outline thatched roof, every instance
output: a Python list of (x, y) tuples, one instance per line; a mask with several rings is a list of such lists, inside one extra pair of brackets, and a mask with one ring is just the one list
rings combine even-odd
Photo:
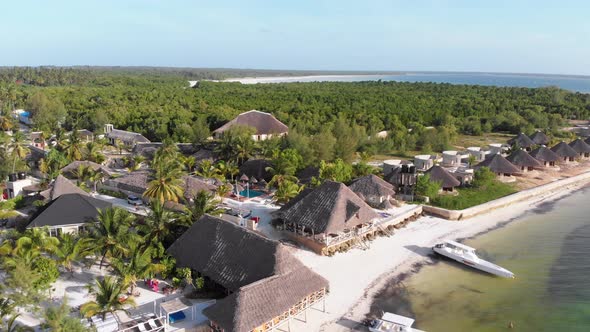
[(579, 138), (569, 143), (569, 146), (579, 154), (590, 153), (590, 145), (589, 145)]
[(92, 138), (94, 137), (94, 133), (86, 129), (81, 129), (76, 131), (79, 137), (86, 139), (89, 137)]
[(288, 132), (288, 127), (277, 119), (272, 114), (254, 110), (253, 110), (239, 114), (238, 116), (221, 127), (213, 131), (213, 133), (221, 133), (229, 129), (233, 126), (238, 125), (247, 126), (255, 128), (257, 135), (270, 134), (279, 134)]
[(66, 176), (71, 177), (75, 177), (74, 173), (80, 168), (80, 166), (84, 167), (88, 167), (95, 171), (99, 170), (109, 176), (113, 173), (110, 168), (91, 161), (74, 161), (69, 164), (61, 169), (60, 172)]
[[(142, 156), (150, 159), (154, 157), (154, 153), (165, 144), (161, 142), (139, 142), (132, 148), (132, 153), (136, 155), (142, 155)], [(180, 153), (184, 155), (189, 155), (195, 152), (195, 149), (192, 143), (176, 143)]]
[(79, 224), (94, 221), (98, 214), (98, 210), (108, 208), (112, 206), (110, 203), (85, 195), (74, 193), (68, 193), (60, 196), (48, 204), (30, 223), (27, 228), (50, 226), (62, 226)]
[(532, 147), (532, 146), (536, 144), (525, 134), (524, 133), (520, 133), (519, 135), (509, 140), (508, 143), (511, 145), (517, 144), (519, 147), (526, 148)]
[(551, 142), (550, 141), (549, 137), (542, 132), (541, 131), (537, 131), (532, 135), (531, 134), (530, 138), (535, 144), (540, 145), (547, 145)]
[(424, 173), (430, 175), (430, 181), (440, 182), (442, 188), (453, 188), (461, 185), (460, 181), (451, 174), (441, 166), (435, 165)]
[(63, 195), (68, 194), (78, 194), (88, 196), (88, 193), (66, 178), (62, 175), (58, 175), (51, 185), (49, 189), (41, 193), (45, 198), (52, 201)]
[(358, 195), (362, 195), (366, 198), (372, 196), (377, 196), (382, 197), (395, 195), (395, 192), (393, 188), (393, 185), (389, 183), (375, 175), (370, 175), (364, 176), (353, 181), (349, 186), (350, 189)]
[(309, 184), (311, 181), (313, 177), (319, 177), (319, 167), (313, 166), (307, 166), (296, 173), (296, 176), (301, 184)]
[(586, 137), (585, 143), (590, 144), (590, 137), (588, 137), (587, 139)]
[(258, 179), (264, 179), (269, 182), (272, 177), (272, 175), (265, 169), (271, 166), (270, 161), (263, 159), (250, 159), (242, 164), (239, 168), (239, 174), (245, 175), (249, 178), (254, 177)]
[(188, 200), (193, 198), (197, 193), (201, 191), (205, 191), (209, 193), (214, 193), (218, 187), (204, 179), (191, 176), (183, 176), (184, 186), (184, 197)]
[(105, 184), (119, 189), (128, 191), (136, 193), (140, 195), (146, 190), (150, 181), (151, 171), (136, 171), (117, 178), (106, 180)]
[(116, 129), (112, 129), (112, 131), (106, 134), (106, 137), (112, 139), (117, 139), (121, 141), (129, 144), (144, 143), (148, 143), (151, 141), (142, 135), (138, 133), (122, 130)]
[(279, 215), (288, 222), (311, 229), (315, 234), (328, 233), (337, 233), (347, 228), (351, 228), (357, 225), (368, 222), (378, 216), (364, 201), (351, 190), (342, 183), (330, 181), (326, 181), (321, 185), (310, 192), (304, 193), (305, 197), (297, 199), (296, 203), (280, 209)]
[(520, 169), (514, 165), (509, 161), (505, 158), (499, 154), (494, 154), (496, 155), (489, 156), (484, 160), (475, 166), (475, 168), (488, 167), (492, 172), (497, 173), (503, 173), (508, 174), (519, 173)]
[(578, 152), (571, 147), (566, 143), (562, 141), (550, 149), (554, 152), (559, 156), (563, 158), (567, 157), (572, 158), (578, 156)]
[(550, 149), (546, 147), (542, 146), (530, 152), (529, 154), (536, 159), (540, 161), (547, 162), (554, 162), (560, 159), (560, 156), (558, 155)]
[(530, 155), (530, 154), (523, 150), (519, 149), (519, 150), (515, 151), (509, 156), (506, 159), (512, 163), (512, 164), (523, 167), (541, 167), (542, 165), (539, 161)]

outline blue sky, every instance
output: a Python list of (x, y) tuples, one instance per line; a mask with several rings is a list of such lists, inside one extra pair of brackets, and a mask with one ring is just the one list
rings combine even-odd
[(553, 73), (590, 75), (590, 1), (471, 0), (337, 1), (307, 0), (279, 1), (219, 1), (141, 0), (10, 1), (0, 3), (0, 65), (134, 65), (247, 68), (341, 70), (421, 70)]

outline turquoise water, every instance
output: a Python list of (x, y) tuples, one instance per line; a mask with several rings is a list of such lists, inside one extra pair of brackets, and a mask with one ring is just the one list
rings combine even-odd
[(429, 331), (503, 331), (512, 322), (515, 331), (590, 331), (590, 218), (589, 189), (584, 189), (556, 202), (543, 205), (501, 228), (463, 242), (478, 249), (479, 255), (516, 273), (516, 279), (503, 279), (475, 271), (453, 262), (436, 257), (433, 264), (422, 267), (418, 273), (402, 281), (392, 280), (373, 301), (371, 311), (376, 314), (380, 310), (395, 312), (416, 318), (416, 327)]
[(247, 197), (252, 198), (264, 195), (264, 192), (262, 192), (254, 190), (243, 190), (239, 192), (239, 195), (243, 197)]
[[(322, 81), (363, 81), (374, 80), (408, 82), (426, 82), (477, 85), (496, 86), (506, 86), (535, 88), (539, 87), (556, 86), (568, 90), (577, 92), (590, 93), (590, 77), (586, 76), (537, 75), (511, 74), (483, 73), (406, 73), (408, 74), (392, 75), (350, 76), (334, 76), (321, 78)], [(283, 82), (306, 82), (317, 81), (319, 78), (309, 77), (304, 78), (285, 78)]]

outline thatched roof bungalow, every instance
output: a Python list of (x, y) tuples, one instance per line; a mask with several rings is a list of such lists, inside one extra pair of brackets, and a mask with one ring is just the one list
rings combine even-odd
[(534, 134), (530, 136), (530, 139), (537, 145), (542, 145), (547, 146), (550, 142), (550, 140), (548, 136), (542, 132), (537, 130)]
[(192, 176), (183, 176), (182, 180), (184, 182), (183, 186), (184, 198), (188, 201), (193, 200), (196, 195), (201, 191), (205, 191), (209, 194), (215, 194), (218, 187), (214, 184), (214, 180), (210, 179), (206, 179)]
[(487, 167), (493, 172), (499, 175), (510, 176), (520, 172), (520, 169), (505, 158), (499, 154), (496, 154), (489, 156), (483, 161), (475, 166), (476, 170), (482, 167)]
[(558, 155), (550, 149), (544, 146), (540, 146), (534, 150), (529, 153), (530, 155), (541, 162), (545, 166), (555, 166), (555, 164), (559, 159), (560, 161), (560, 156)]
[(105, 136), (109, 141), (110, 144), (114, 145), (118, 141), (120, 141), (127, 146), (132, 148), (138, 143), (150, 143), (150, 140), (145, 137), (141, 134), (124, 130), (114, 129), (114, 126), (111, 124), (105, 124), (104, 130), (105, 132)]
[(578, 152), (571, 147), (566, 143), (562, 141), (556, 145), (551, 148), (551, 150), (557, 154), (564, 162), (573, 162), (578, 155)]
[(441, 182), (441, 189), (444, 191), (454, 191), (454, 188), (460, 186), (460, 181), (450, 173), (441, 166), (434, 166), (426, 172), (424, 173), (430, 175), (430, 181), (437, 182)]
[(63, 195), (68, 194), (78, 194), (86, 196), (89, 196), (89, 194), (72, 182), (63, 176), (59, 174), (56, 179), (52, 182), (47, 190), (40, 192), (40, 195), (48, 201), (52, 201)]
[(543, 166), (539, 161), (530, 155), (530, 154), (523, 150), (519, 149), (510, 154), (506, 159), (513, 164), (521, 168), (521, 171), (525, 172), (527, 171), (531, 171), (535, 168), (539, 168)]
[(349, 188), (371, 206), (376, 207), (380, 206), (382, 202), (390, 200), (395, 195), (394, 186), (377, 176), (371, 174), (354, 180), (349, 186)]
[(105, 175), (110, 176), (113, 174), (112, 170), (108, 167), (99, 164), (91, 161), (74, 161), (69, 164), (60, 170), (61, 174), (62, 174), (68, 178), (75, 178), (77, 177), (76, 173), (80, 167), (87, 167), (95, 171), (102, 171)]
[(268, 139), (274, 137), (279, 137), (288, 134), (288, 127), (283, 123), (274, 117), (272, 114), (256, 110), (252, 110), (238, 115), (238, 116), (221, 127), (213, 131), (213, 133), (216, 137), (220, 137), (224, 132), (237, 125), (244, 126), (253, 127), (256, 131), (252, 137), (254, 140), (259, 141)]
[(212, 284), (227, 290), (229, 295), (202, 311), (209, 319), (212, 328), (217, 331), (247, 331), (271, 329), (288, 321), (292, 315), (307, 309), (312, 304), (323, 300), (329, 286), (328, 281), (305, 266), (290, 253), (281, 243), (264, 237), (259, 234), (216, 217), (205, 215), (172, 244), (167, 252), (175, 258), (178, 266), (190, 268), (206, 278), (205, 285)]
[(508, 144), (513, 145), (515, 145), (528, 151), (530, 151), (535, 144), (526, 134), (522, 133), (519, 134), (519, 135), (513, 138), (508, 141)]
[(105, 181), (104, 185), (114, 190), (120, 190), (140, 196), (144, 193), (148, 186), (151, 179), (152, 172), (148, 171), (135, 171), (117, 178), (110, 179)]
[(572, 149), (576, 151), (580, 157), (586, 158), (590, 157), (590, 145), (589, 145), (579, 138), (569, 143), (569, 146), (573, 148)]

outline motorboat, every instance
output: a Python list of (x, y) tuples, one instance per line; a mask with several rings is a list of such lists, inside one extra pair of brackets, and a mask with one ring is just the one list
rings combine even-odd
[(476, 249), (451, 240), (447, 240), (442, 243), (436, 245), (433, 249), (436, 253), (445, 256), (463, 264), (497, 276), (508, 278), (515, 278), (514, 274), (508, 270), (478, 257), (475, 253)]
[(384, 312), (381, 318), (372, 320), (369, 324), (369, 331), (374, 332), (424, 332), (424, 331), (413, 328), (414, 319), (399, 315), (387, 312)]

